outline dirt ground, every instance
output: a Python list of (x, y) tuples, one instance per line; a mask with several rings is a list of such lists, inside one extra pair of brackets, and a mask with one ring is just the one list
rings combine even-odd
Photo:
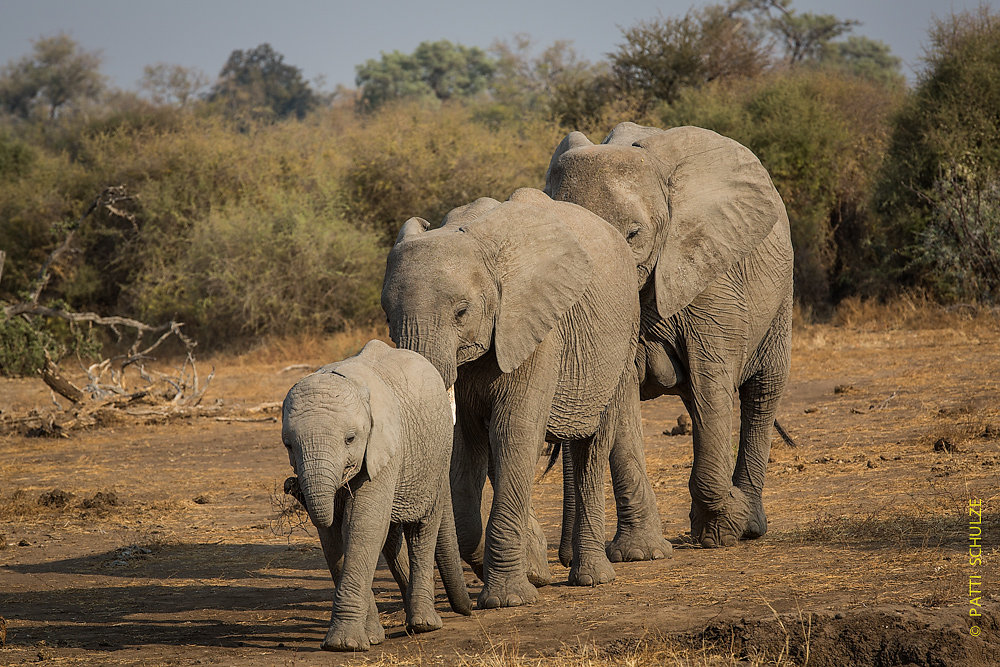
[[(665, 435), (683, 409), (678, 399), (662, 398), (642, 405), (647, 459), (666, 535), (676, 544), (670, 560), (616, 565), (617, 580), (595, 588), (569, 587), (556, 555), (561, 488), (558, 466), (535, 486), (535, 503), (548, 537), (553, 580), (533, 606), (456, 616), (439, 590), (443, 630), (413, 638), (404, 635), (401, 598), (387, 571), (380, 568), (374, 585), (388, 640), (361, 657), (319, 651), (329, 621), (331, 586), (317, 538), (302, 514), (290, 513), (280, 485), (289, 472), (276, 412), (245, 413), (240, 408), (278, 401), (305, 370), (281, 370), (292, 364), (318, 365), (335, 359), (323, 345), (289, 345), (251, 356), (214, 358), (218, 373), (205, 399), (226, 414), (264, 421), (222, 421), (212, 416), (166, 421), (129, 419), (61, 437), (0, 436), (0, 618), (0, 663), (316, 665), (320, 664), (742, 664), (1000, 665), (1000, 318), (993, 316), (932, 318), (912, 314), (889, 319), (798, 327), (795, 334), (792, 378), (778, 417), (799, 446), (791, 449), (775, 437), (764, 498), (770, 524), (766, 537), (728, 549), (706, 550), (686, 544), (691, 437)], [(37, 379), (0, 380), (0, 408), (6, 416), (52, 408), (49, 393)], [(970, 500), (982, 501), (983, 563), (969, 563)], [(608, 489), (608, 539), (614, 532), (614, 504)], [(970, 596), (982, 605), (983, 617), (969, 617)], [(970, 595), (970, 576), (981, 576), (981, 594)], [(467, 571), (470, 594), (477, 595), (480, 583)]]

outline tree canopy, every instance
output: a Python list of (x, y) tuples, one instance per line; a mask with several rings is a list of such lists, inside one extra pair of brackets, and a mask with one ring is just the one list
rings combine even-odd
[(26, 119), (35, 109), (44, 109), (50, 119), (54, 119), (61, 110), (79, 101), (96, 99), (104, 90), (105, 82), (99, 70), (101, 61), (99, 53), (85, 51), (69, 36), (61, 33), (55, 36), (39, 38), (33, 42), (33, 50), (31, 54), (4, 66), (0, 72), (0, 108), (12, 114)]
[(398, 51), (382, 54), (379, 60), (371, 59), (356, 67), (356, 84), (361, 90), (360, 105), (367, 110), (373, 110), (394, 99), (429, 97), (445, 100), (458, 97), (468, 97), (485, 90), (496, 68), (496, 63), (480, 48), (454, 44), (447, 40), (431, 42), (427, 41), (420, 43), (412, 54), (404, 54)]
[(230, 116), (263, 119), (282, 119), (291, 116), (301, 119), (318, 103), (318, 98), (304, 79), (300, 68), (284, 63), (284, 56), (273, 49), (270, 44), (264, 43), (251, 50), (234, 50), (230, 55), (208, 97), (209, 102), (220, 105)]

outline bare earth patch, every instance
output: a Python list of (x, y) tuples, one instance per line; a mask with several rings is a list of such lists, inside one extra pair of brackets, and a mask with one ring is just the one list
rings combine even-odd
[[(402, 602), (388, 571), (378, 570), (375, 586), (388, 640), (364, 656), (332, 655), (318, 651), (329, 621), (331, 586), (316, 535), (280, 490), (289, 469), (274, 414), (240, 422), (199, 415), (166, 421), (125, 419), (63, 437), (3, 436), (0, 448), (0, 664), (47, 661), (65, 664), (466, 664), (470, 665), (769, 664), (983, 665), (1000, 663), (1000, 324), (995, 317), (934, 323), (934, 328), (872, 326), (862, 314), (841, 326), (809, 326), (796, 332), (792, 379), (778, 417), (800, 446), (793, 450), (775, 438), (764, 497), (770, 525), (766, 537), (725, 550), (704, 550), (686, 544), (691, 436), (667, 436), (683, 409), (678, 399), (666, 398), (642, 405), (647, 458), (666, 536), (675, 541), (674, 555), (667, 561), (617, 564), (618, 579), (599, 588), (570, 588), (555, 553), (562, 489), (557, 467), (535, 485), (536, 507), (549, 539), (554, 584), (543, 589), (535, 606), (457, 616), (438, 592), (444, 630), (411, 638), (404, 635)], [(280, 401), (289, 387), (311, 368), (352, 352), (314, 343), (304, 350), (289, 346), (266, 356), (214, 359), (217, 376), (206, 401), (236, 408)], [(37, 380), (0, 380), (3, 412), (45, 408), (50, 398)], [(968, 560), (969, 500), (983, 501), (983, 564), (972, 566)], [(982, 576), (982, 618), (969, 618), (969, 575)], [(614, 528), (614, 504), (608, 488), (608, 540)], [(471, 593), (481, 585), (467, 570)]]

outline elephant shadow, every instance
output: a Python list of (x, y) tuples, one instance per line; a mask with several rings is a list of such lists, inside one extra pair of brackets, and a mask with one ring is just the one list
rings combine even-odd
[[(286, 643), (290, 650), (317, 650), (328, 628), (332, 586), (321, 550), (317, 548), (291, 548), (281, 545), (227, 544), (179, 544), (150, 548), (148, 554), (133, 546), (84, 556), (29, 564), (10, 564), (0, 568), (0, 577), (15, 585), (0, 591), (0, 609), (11, 624), (7, 645), (29, 646), (41, 640), (53, 645), (96, 650), (116, 650), (147, 645), (283, 648)], [(403, 604), (397, 586), (387, 570), (380, 566), (374, 582), (380, 615), (401, 618)], [(439, 607), (448, 607), (442, 593), (436, 601)], [(386, 629), (389, 637), (399, 634)]]

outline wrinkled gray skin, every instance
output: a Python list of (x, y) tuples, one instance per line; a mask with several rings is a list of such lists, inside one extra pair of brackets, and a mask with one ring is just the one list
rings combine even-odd
[(392, 571), (405, 590), (406, 626), (411, 633), (438, 630), (443, 623), (434, 608), (433, 568), (435, 557), (453, 609), (458, 613), (471, 614), (471, 603), (463, 580), (454, 523), (448, 474), (452, 435), (451, 405), (439, 374), (422, 356), (405, 350), (395, 350), (378, 340), (369, 342), (358, 355), (323, 367), (295, 384), (283, 401), (282, 438), (297, 476), (301, 497), (316, 528), (335, 584), (331, 625), (321, 647), (327, 650), (365, 650), (385, 639), (372, 591), (372, 580), (382, 546), (390, 565), (401, 550), (399, 531), (405, 536), (409, 555), (409, 586), (398, 563)]
[[(638, 411), (638, 379), (635, 364), (639, 310), (630, 251), (612, 226), (578, 206), (554, 202), (538, 190), (521, 189), (503, 204), (487, 197), (449, 212), (440, 228), (428, 231), (428, 222), (415, 217), (404, 224), (388, 259), (382, 297), (391, 336), (399, 347), (418, 351), (434, 363), (448, 386), (454, 383), (457, 412), (451, 481), (461, 554), (486, 582), (478, 599), (479, 608), (522, 605), (538, 599), (524, 560), (526, 536), (541, 560), (530, 565), (548, 579), (543, 537), (531, 518), (530, 492), (541, 443), (568, 441), (575, 460), (573, 494), (577, 529), (573, 535), (570, 584), (593, 585), (610, 581), (615, 575), (605, 551), (603, 475), (610, 452), (641, 453), (641, 422)], [(654, 500), (641, 457), (632, 464), (643, 472), (634, 492), (636, 511), (628, 516), (631, 525), (620, 526), (615, 551), (646, 550), (665, 556), (671, 548), (662, 538)], [(495, 493), (484, 536), (480, 508), (482, 488), (489, 474)]]
[[(732, 140), (702, 128), (680, 127), (665, 131), (623, 122), (600, 145), (594, 145), (582, 134), (574, 131), (561, 142), (550, 163), (545, 190), (553, 199), (579, 204), (603, 217), (625, 236), (634, 254), (642, 311), (638, 366), (643, 400), (670, 393), (681, 395), (693, 423), (694, 461), (689, 483), (692, 499), (690, 516), (692, 536), (707, 547), (732, 546), (739, 538), (757, 538), (766, 532), (766, 518), (761, 498), (775, 412), (787, 380), (789, 367), (793, 256), (786, 210), (765, 169), (749, 150)], [(741, 408), (739, 450), (734, 463), (730, 441), (735, 392), (739, 393)], [(633, 473), (615, 468), (613, 460), (612, 479)]]

